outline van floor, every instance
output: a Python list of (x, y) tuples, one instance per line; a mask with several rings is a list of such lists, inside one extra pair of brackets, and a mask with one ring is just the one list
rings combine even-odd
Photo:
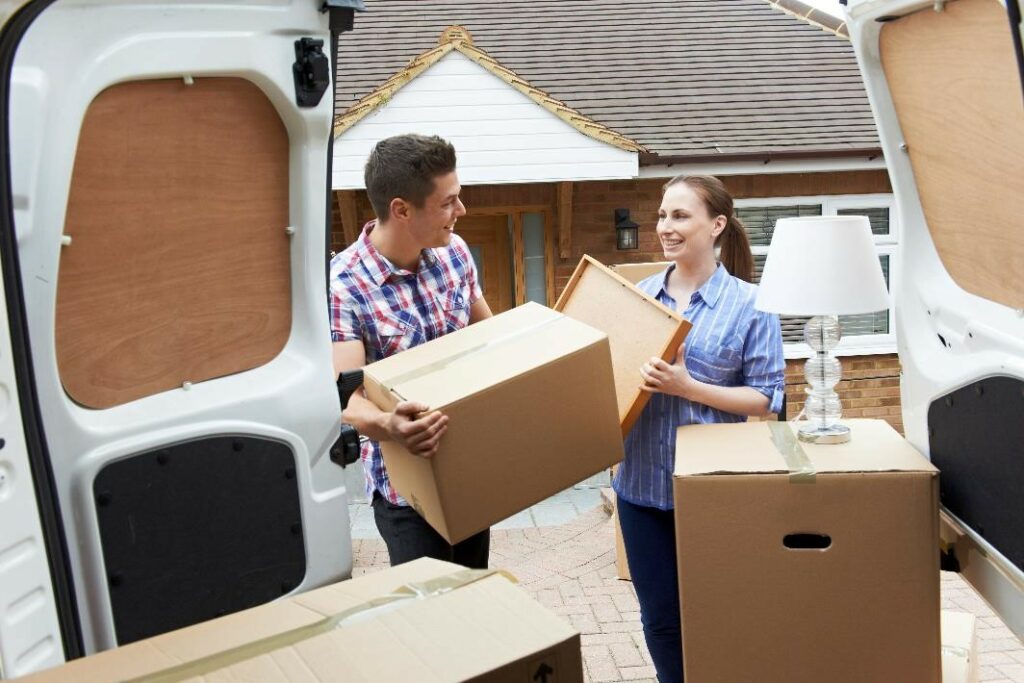
[[(563, 523), (519, 528), (496, 528), (492, 531), (491, 566), (510, 570), (537, 600), (568, 621), (580, 631), (587, 682), (654, 681), (655, 674), (642, 634), (636, 597), (631, 582), (616, 579), (613, 525), (606, 507), (599, 505)], [(1024, 683), (1024, 646), (958, 574), (943, 572), (941, 583), (941, 608), (974, 613), (978, 619), (979, 681), (990, 683)], [(388, 564), (388, 555), (382, 540), (376, 538), (353, 539), (354, 575), (361, 575), (385, 568)]]

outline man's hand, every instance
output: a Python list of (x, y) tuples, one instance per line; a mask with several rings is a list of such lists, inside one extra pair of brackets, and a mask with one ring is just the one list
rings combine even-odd
[(685, 344), (679, 348), (676, 364), (670, 364), (659, 357), (653, 357), (641, 367), (640, 374), (643, 380), (641, 390), (651, 393), (663, 393), (689, 399), (697, 381), (692, 378), (686, 369), (685, 360)]
[(403, 401), (396, 406), (394, 412), (388, 414), (385, 426), (392, 440), (400, 444), (413, 454), (429, 458), (437, 452), (440, 440), (447, 428), (448, 417), (436, 410), (418, 418), (429, 407), (417, 402)]

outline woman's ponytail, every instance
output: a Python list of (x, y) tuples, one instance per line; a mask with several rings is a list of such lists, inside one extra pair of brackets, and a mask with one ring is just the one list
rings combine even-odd
[(748, 237), (742, 223), (733, 213), (728, 219), (727, 225), (719, 237), (718, 242), (720, 249), (720, 260), (730, 274), (747, 282), (753, 282), (753, 257)]

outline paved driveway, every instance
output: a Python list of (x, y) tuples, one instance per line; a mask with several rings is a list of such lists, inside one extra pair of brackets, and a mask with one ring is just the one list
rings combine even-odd
[[(608, 513), (599, 505), (564, 523), (552, 526), (529, 525), (524, 528), (496, 528), (492, 533), (491, 566), (509, 569), (536, 599), (580, 630), (587, 681), (595, 682), (616, 681), (654, 681), (654, 671), (642, 636), (637, 602), (631, 582), (616, 579), (614, 561), (614, 530)], [(957, 574), (943, 573), (941, 584), (942, 608), (973, 612), (979, 619), (980, 680), (992, 683), (1024, 683), (1024, 646), (989, 608)], [(377, 537), (354, 540), (355, 575), (360, 575), (387, 567), (388, 557), (383, 542)]]

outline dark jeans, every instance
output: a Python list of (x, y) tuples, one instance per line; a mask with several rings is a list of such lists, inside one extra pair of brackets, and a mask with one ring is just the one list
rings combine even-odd
[(675, 535), (674, 514), (672, 510), (665, 511), (655, 508), (636, 505), (619, 498), (616, 503), (629, 569), (639, 603), (644, 634), (660, 683), (680, 683), (683, 679), (683, 660)]
[(412, 507), (394, 505), (384, 499), (379, 492), (374, 492), (372, 504), (376, 525), (388, 548), (391, 567), (425, 557), (456, 563), (474, 569), (484, 569), (488, 568), (489, 548), (489, 528), (455, 545), (451, 545), (426, 522)]

